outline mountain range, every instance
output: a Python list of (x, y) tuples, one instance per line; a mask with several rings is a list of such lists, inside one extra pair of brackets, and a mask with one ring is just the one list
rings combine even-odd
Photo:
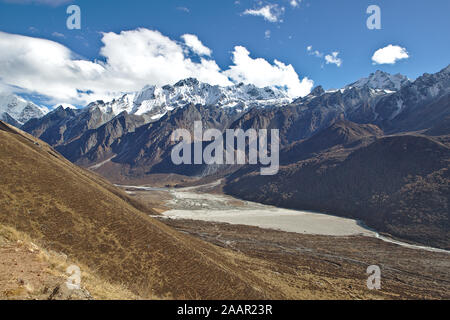
[[(212, 175), (226, 178), (225, 191), (241, 198), (297, 209), (308, 209), (361, 219), (370, 226), (394, 236), (430, 245), (449, 248), (449, 186), (450, 105), (450, 65), (435, 74), (424, 74), (415, 80), (379, 71), (340, 89), (327, 91), (318, 85), (309, 95), (291, 101), (281, 88), (262, 88), (241, 84), (229, 87), (211, 86), (192, 79), (183, 80), (172, 86), (148, 86), (138, 93), (130, 94), (109, 102), (97, 101), (82, 109), (58, 108), (39, 118), (31, 119), (20, 128), (47, 142), (72, 162), (97, 172), (115, 182), (142, 180), (155, 173), (176, 173), (184, 175), (204, 177)], [(280, 129), (281, 166), (279, 175), (264, 177), (258, 176), (258, 166), (226, 166), (210, 165), (176, 166), (169, 160), (173, 143), (169, 138), (174, 129), (183, 128), (193, 132), (193, 121), (203, 121), (203, 128), (230, 129)]]

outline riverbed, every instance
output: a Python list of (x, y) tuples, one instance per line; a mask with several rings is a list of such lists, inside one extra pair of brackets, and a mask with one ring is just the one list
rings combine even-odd
[(410, 244), (379, 235), (376, 231), (368, 228), (361, 221), (325, 214), (306, 211), (285, 209), (248, 201), (240, 200), (228, 195), (208, 192), (220, 183), (220, 180), (209, 184), (199, 186), (180, 188), (167, 188), (143, 186), (118, 186), (124, 189), (130, 194), (137, 192), (162, 192), (168, 196), (164, 201), (164, 206), (169, 209), (162, 212), (162, 217), (170, 219), (186, 219), (225, 223), (240, 225), (254, 226), (266, 229), (271, 229), (302, 234), (333, 236), (348, 236), (359, 235), (377, 238), (381, 240), (405, 247), (436, 252), (449, 253), (449, 251), (436, 248)]

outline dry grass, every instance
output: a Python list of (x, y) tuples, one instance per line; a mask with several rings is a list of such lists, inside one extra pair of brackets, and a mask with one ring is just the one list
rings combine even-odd
[[(12, 275), (24, 278), (19, 272), (28, 266), (32, 268), (35, 273), (39, 275), (39, 279), (33, 278), (31, 272), (27, 273), (28, 278), (25, 283), (16, 282), (15, 288), (6, 290), (0, 293), (0, 298), (14, 299), (18, 298), (43, 299), (47, 298), (55, 286), (61, 285), (68, 277), (66, 271), (69, 266), (74, 265), (80, 267), (82, 280), (81, 284), (83, 288), (87, 290), (94, 299), (105, 300), (110, 300), (125, 299), (132, 300), (139, 299), (139, 297), (126, 289), (124, 285), (112, 284), (99, 277), (88, 268), (76, 261), (72, 261), (64, 254), (56, 252), (52, 250), (43, 248), (39, 245), (32, 242), (31, 238), (27, 234), (20, 232), (10, 227), (0, 225), (0, 248), (13, 247), (16, 253), (13, 257), (18, 261), (17, 265), (11, 270), (7, 270)], [(0, 258), (4, 263), (7, 258), (0, 249)], [(0, 268), (2, 273), (6, 271), (3, 264)]]
[(239, 262), (231, 262), (220, 248), (182, 234), (159, 222), (148, 217), (149, 209), (146, 213), (124, 193), (97, 176), (72, 164), (44, 143), (22, 132), (2, 129), (0, 133), (0, 224), (26, 234), (35, 242), (39, 242), (46, 248), (66, 254), (71, 261), (75, 261), (111, 284), (123, 286), (132, 293), (145, 299), (160, 298), (199, 298), (203, 299), (242, 298), (283, 298), (283, 292), (268, 290), (264, 281), (256, 277), (249, 271), (243, 270)]
[[(18, 239), (28, 244), (35, 243), (39, 249), (39, 261), (23, 254), (24, 260), (17, 265), (30, 269), (27, 273), (34, 274), (30, 266), (46, 268), (46, 275), (53, 281), (61, 281), (69, 264), (78, 265), (82, 272), (82, 284), (96, 299), (258, 299), (375, 298), (371, 293), (362, 293), (357, 296), (345, 288), (356, 280), (337, 281), (330, 277), (318, 276), (306, 268), (294, 273), (281, 272), (277, 263), (266, 259), (247, 255), (214, 245), (180, 232), (148, 216), (156, 213), (144, 204), (134, 200), (99, 176), (73, 165), (43, 142), (0, 122), (0, 225), (3, 230), (0, 234), (0, 247)], [(12, 250), (11, 259), (16, 259)], [(16, 296), (24, 293), (13, 292)]]

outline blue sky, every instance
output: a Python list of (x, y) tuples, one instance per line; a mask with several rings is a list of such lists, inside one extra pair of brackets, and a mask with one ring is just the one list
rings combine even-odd
[[(103, 32), (119, 33), (124, 30), (134, 30), (141, 28), (156, 30), (173, 41), (182, 42), (181, 36), (185, 34), (196, 35), (203, 45), (212, 50), (212, 54), (206, 58), (214, 61), (221, 70), (227, 70), (233, 63), (233, 53), (237, 45), (247, 49), (252, 59), (261, 58), (273, 65), (275, 59), (293, 67), (301, 80), (305, 77), (314, 81), (314, 85), (322, 85), (327, 89), (341, 87), (379, 69), (392, 73), (402, 73), (413, 79), (425, 72), (436, 72), (449, 64), (450, 0), (423, 1), (411, 0), (344, 0), (340, 1), (310, 0), (297, 1), (298, 5), (294, 7), (291, 0), (278, 1), (230, 0), (153, 1), (141, 0), (116, 1), (106, 0), (79, 0), (75, 1), (53, 0), (42, 0), (48, 4), (39, 4), (32, 0), (0, 0), (0, 30), (6, 33), (48, 39), (61, 44), (70, 49), (80, 59), (92, 61), (106, 59), (100, 55)], [(372, 57), (375, 51), (390, 44), (401, 47), (407, 51), (408, 57), (393, 64), (374, 64)], [(66, 26), (66, 7), (71, 4), (77, 4), (81, 9), (82, 25), (80, 30), (68, 30)], [(367, 7), (374, 4), (381, 8), (381, 30), (370, 30), (366, 27)], [(270, 5), (277, 21), (269, 21), (262, 16), (245, 14), (246, 10), (257, 10)], [(336, 57), (340, 59), (342, 64), (326, 63), (325, 56), (337, 52)], [(8, 84), (22, 86), (23, 81), (11, 79)], [(200, 61), (200, 57), (193, 54), (186, 57), (195, 62)], [(31, 91), (47, 94), (31, 87)], [(2, 64), (0, 60), (0, 77), (5, 78), (1, 73)], [(309, 52), (307, 46), (313, 47)], [(314, 54), (316, 50), (321, 54)]]

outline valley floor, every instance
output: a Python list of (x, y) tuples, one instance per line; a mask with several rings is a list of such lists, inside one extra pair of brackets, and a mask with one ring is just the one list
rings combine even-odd
[[(272, 280), (284, 284), (287, 296), (294, 298), (308, 299), (308, 293), (325, 298), (354, 299), (450, 299), (450, 253), (442, 250), (435, 250), (402, 243), (392, 243), (390, 239), (378, 239), (376, 232), (370, 230), (353, 220), (326, 215), (280, 209), (239, 200), (213, 192), (218, 183), (213, 183), (204, 186), (172, 189), (164, 188), (121, 186), (131, 195), (162, 213), (157, 219), (178, 230), (206, 241), (267, 263), (264, 267), (269, 269), (273, 274), (268, 275)], [(377, 265), (381, 268), (382, 290), (369, 290), (366, 285), (367, 277), (366, 270), (369, 265)]]

